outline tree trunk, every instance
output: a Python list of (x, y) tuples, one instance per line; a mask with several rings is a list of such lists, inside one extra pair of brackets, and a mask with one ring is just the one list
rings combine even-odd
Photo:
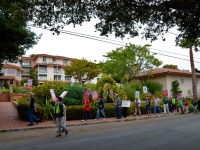
[(193, 96), (193, 100), (197, 100), (198, 98), (197, 91), (197, 87), (196, 78), (195, 69), (193, 56), (192, 45), (190, 48), (190, 53), (189, 51), (190, 55), (190, 61), (191, 65), (192, 77), (192, 82)]

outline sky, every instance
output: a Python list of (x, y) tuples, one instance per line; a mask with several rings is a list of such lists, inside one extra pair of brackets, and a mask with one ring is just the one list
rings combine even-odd
[[(41, 28), (31, 27), (31, 30), (37, 34), (42, 34), (42, 36), (38, 43), (38, 44), (26, 51), (26, 56), (33, 54), (45, 54), (63, 56), (71, 58), (75, 58), (79, 59), (84, 58), (90, 61), (97, 62), (101, 61), (106, 60), (103, 56), (107, 53), (129, 43), (142, 46), (146, 44), (152, 44), (150, 51), (158, 54), (155, 57), (164, 62), (160, 67), (164, 65), (169, 64), (177, 65), (179, 69), (184, 70), (191, 70), (190, 64), (189, 57), (189, 49), (183, 49), (175, 45), (175, 38), (177, 36), (173, 34), (178, 34), (178, 31), (175, 29), (171, 29), (169, 33), (165, 34), (166, 41), (162, 41), (161, 37), (157, 41), (151, 42), (146, 40), (139, 37), (131, 38), (127, 38), (128, 36), (122, 40), (121, 38), (117, 38), (113, 35), (109, 36), (110, 37), (100, 36), (100, 32), (95, 32), (95, 26), (96, 20), (92, 20), (91, 22), (87, 22), (80, 26), (72, 27), (74, 26), (67, 26), (62, 30), (67, 30), (67, 31), (90, 35), (91, 36), (96, 36), (100, 40), (94, 40), (78, 36), (62, 33), (58, 35), (53, 35), (51, 31), (42, 29)], [(200, 52), (194, 52), (195, 68), (200, 69)], [(101, 40), (107, 41), (107, 43), (100, 41)], [(162, 56), (168, 55), (172, 57)], [(172, 58), (176, 56), (178, 58)]]

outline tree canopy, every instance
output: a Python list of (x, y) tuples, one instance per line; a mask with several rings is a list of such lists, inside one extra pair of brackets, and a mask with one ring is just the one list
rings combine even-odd
[(176, 65), (171, 64), (167, 64), (163, 66), (163, 68), (176, 69), (178, 70), (178, 66)]
[(130, 45), (126, 45), (123, 49), (123, 47), (117, 48), (117, 49), (107, 53), (107, 54), (103, 56), (107, 58), (108, 59), (104, 62), (99, 63), (99, 67), (101, 68), (103, 73), (110, 74), (114, 79), (120, 81), (126, 74), (130, 79), (130, 80), (134, 79), (140, 72), (146, 70), (151, 69), (156, 66), (160, 66), (162, 63), (162, 62), (153, 56), (156, 54), (150, 54), (148, 47), (150, 47), (150, 45), (138, 46), (131, 44)]
[(133, 37), (138, 35), (140, 27), (141, 28), (143, 24), (145, 27), (143, 33), (144, 37), (152, 40), (156, 40), (159, 35), (164, 39), (164, 34), (171, 28), (176, 27), (180, 33), (177, 37), (176, 42), (179, 43), (185, 38), (191, 39), (196, 39), (200, 37), (200, 0), (133, 0), (135, 1), (127, 0), (86, 0), (82, 1), (72, 0), (10, 0), (7, 3), (7, 0), (0, 0), (6, 2), (7, 5), (3, 5), (2, 7), (7, 7), (8, 4), (13, 3), (17, 4), (19, 9), (18, 13), (21, 14), (19, 17), (29, 21), (33, 21), (37, 25), (42, 25), (51, 26), (53, 30), (59, 33), (58, 29), (70, 24), (77, 25), (82, 25), (83, 22), (89, 22), (92, 18), (96, 18), (100, 21), (95, 25), (96, 30), (100, 31), (102, 35), (108, 35), (114, 32), (116, 37), (123, 37), (127, 34)]
[(3, 61), (8, 60), (12, 62), (16, 62), (19, 58), (20, 56), (24, 55), (26, 50), (32, 47), (37, 43), (40, 37), (41, 36), (38, 36), (28, 28), (27, 29), (26, 22), (27, 20), (22, 17), (26, 14), (21, 15), (21, 14), (26, 12), (20, 12), (21, 8), (15, 3), (10, 3), (11, 1), (4, 0), (0, 0), (0, 49), (1, 49), (0, 54), (0, 69), (1, 69)]
[(83, 59), (79, 60), (80, 59), (72, 60), (70, 64), (65, 66), (64, 70), (66, 75), (68, 75), (74, 77), (74, 79), (78, 80), (80, 85), (82, 85), (82, 81), (86, 81), (85, 82), (94, 78), (98, 76), (101, 72), (97, 65), (95, 63), (87, 61), (88, 60)]

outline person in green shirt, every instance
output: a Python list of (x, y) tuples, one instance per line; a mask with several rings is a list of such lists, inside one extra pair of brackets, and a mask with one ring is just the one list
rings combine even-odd
[(176, 105), (176, 101), (175, 97), (172, 97), (172, 114), (174, 112)]
[(179, 110), (180, 114), (184, 114), (183, 109), (183, 103), (182, 99), (180, 99), (178, 105), (179, 103), (178, 107), (179, 105)]

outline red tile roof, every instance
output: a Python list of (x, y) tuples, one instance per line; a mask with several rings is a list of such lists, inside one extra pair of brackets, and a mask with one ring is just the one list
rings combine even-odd
[[(150, 74), (154, 75), (157, 74), (171, 74), (186, 75), (192, 75), (192, 72), (185, 70), (170, 69), (166, 68), (157, 68), (147, 71), (143, 72), (139, 75), (140, 77), (143, 76), (148, 76)], [(196, 76), (200, 76), (200, 73), (196, 73)]]

